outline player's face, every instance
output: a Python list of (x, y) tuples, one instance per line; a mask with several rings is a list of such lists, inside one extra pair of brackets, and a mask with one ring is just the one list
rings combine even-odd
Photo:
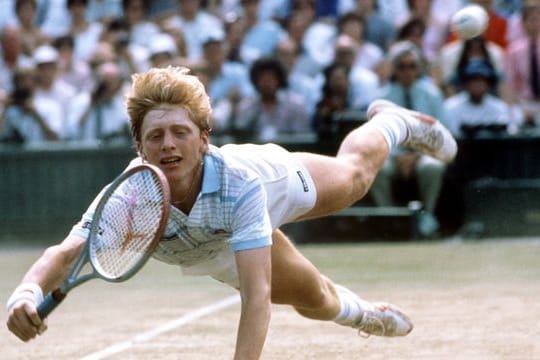
[(207, 132), (202, 132), (190, 118), (188, 112), (179, 106), (169, 105), (164, 104), (148, 112), (144, 118), (141, 128), (141, 141), (137, 144), (139, 152), (144, 160), (159, 167), (165, 174), (172, 186), (179, 181), (188, 181), (197, 171), (201, 165), (203, 154), (207, 152), (209, 139)]

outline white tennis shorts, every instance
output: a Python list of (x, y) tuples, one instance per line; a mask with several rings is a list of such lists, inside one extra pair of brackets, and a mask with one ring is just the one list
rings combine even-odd
[(273, 229), (277, 228), (282, 225), (293, 221), (313, 208), (316, 201), (316, 189), (311, 176), (303, 164), (298, 161), (285, 149), (275, 144), (256, 145), (252, 144), (245, 144), (239, 145), (229, 144), (219, 148), (226, 158), (236, 164), (250, 169), (257, 173), (263, 182), (267, 195), (267, 206)]
[[(305, 166), (292, 157), (288, 151), (277, 145), (273, 144), (259, 145), (247, 144), (237, 145), (232, 144), (223, 146), (220, 150), (227, 159), (239, 165), (247, 167), (258, 173), (264, 184), (267, 194), (267, 206), (273, 230), (282, 225), (293, 221), (313, 208), (316, 201), (316, 191), (314, 183)], [(238, 274), (234, 254), (230, 248), (226, 247), (214, 258), (189, 267), (182, 267), (183, 273), (187, 275), (208, 275), (235, 288), (239, 288)]]

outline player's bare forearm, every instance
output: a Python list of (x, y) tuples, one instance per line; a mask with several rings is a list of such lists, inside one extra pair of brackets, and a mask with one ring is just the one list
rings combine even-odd
[(247, 304), (243, 302), (236, 344), (235, 360), (250, 360), (259, 359), (264, 345), (268, 330), (270, 320), (271, 308), (270, 298), (266, 301), (258, 302), (255, 300), (249, 300)]
[(85, 239), (74, 235), (70, 235), (61, 243), (47, 248), (41, 257), (33, 264), (24, 277), (23, 282), (35, 283), (39, 285), (45, 294), (57, 288), (67, 277), (74, 263), (84, 248)]
[(235, 360), (256, 359), (260, 357), (266, 337), (270, 320), (271, 310), (271, 262), (270, 247), (240, 251), (236, 253), (236, 260), (240, 283), (240, 292), (242, 299), (242, 305), (236, 345)]

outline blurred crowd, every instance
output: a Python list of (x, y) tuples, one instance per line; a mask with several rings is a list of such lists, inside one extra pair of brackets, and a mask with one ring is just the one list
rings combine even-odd
[[(154, 67), (187, 66), (204, 82), (213, 103), (214, 134), (232, 134), (259, 141), (273, 141), (285, 134), (314, 133), (320, 138), (333, 136), (342, 123), (363, 121), (367, 104), (376, 98), (386, 98), (406, 107), (433, 115), (445, 123), (456, 136), (469, 136), (479, 131), (514, 133), (540, 124), (540, 81), (537, 44), (540, 31), (540, 0), (384, 0), (160, 0), (4, 0), (0, 21), (0, 107), (0, 137), (3, 142), (18, 143), (73, 140), (130, 142), (128, 120), (123, 97), (130, 84), (132, 74)], [(489, 26), (482, 36), (467, 40), (457, 38), (448, 25), (451, 15), (472, 1), (484, 7), (489, 13)]]
[[(231, 141), (277, 142), (286, 135), (309, 135), (318, 140), (330, 139), (365, 121), (366, 107), (376, 98), (388, 99), (402, 106), (434, 116), (444, 123), (457, 138), (491, 135), (514, 135), (526, 131), (534, 136), (540, 128), (540, 0), (158, 0), (4, 0), (0, 17), (0, 142), (14, 144), (29, 144), (66, 141), (132, 145), (124, 98), (134, 74), (153, 67), (186, 66), (205, 84), (213, 107), (213, 134), (233, 137)], [(440, 227), (434, 213), (447, 166), (437, 160), (401, 147), (391, 155), (372, 187), (371, 196), (378, 206), (393, 206), (396, 201), (395, 184), (416, 182), (415, 189), (423, 205), (422, 235), (431, 235)], [(481, 36), (467, 40), (458, 38), (449, 25), (452, 14), (470, 3), (481, 5), (489, 13), (489, 25)]]

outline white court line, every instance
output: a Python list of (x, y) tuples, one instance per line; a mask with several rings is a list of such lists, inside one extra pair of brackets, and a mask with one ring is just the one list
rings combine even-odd
[(88, 355), (80, 360), (100, 360), (128, 349), (135, 345), (148, 341), (164, 333), (190, 323), (193, 321), (222, 309), (233, 305), (239, 303), (240, 299), (239, 295), (234, 295), (221, 300), (188, 313), (181, 317), (167, 323), (154, 329), (135, 336), (130, 339), (112, 345), (100, 351)]

